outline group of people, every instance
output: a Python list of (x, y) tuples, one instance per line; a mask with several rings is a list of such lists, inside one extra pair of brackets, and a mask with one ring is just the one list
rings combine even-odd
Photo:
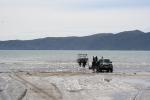
[(84, 67), (88, 64), (87, 63), (88, 59), (79, 59), (78, 61), (80, 68), (81, 66)]
[[(95, 58), (93, 55), (93, 59), (91, 68), (93, 71), (94, 73), (100, 64), (100, 61), (97, 56)], [(103, 55), (102, 58), (100, 59), (103, 59)]]
[[(93, 56), (92, 66), (88, 68), (91, 69), (93, 70), (94, 73), (100, 64), (100, 61), (96, 55), (95, 57)], [(77, 60), (78, 63), (80, 67), (85, 67), (86, 66), (88, 62), (88, 58), (81, 58)], [(104, 57), (100, 58), (103, 59), (103, 58)]]

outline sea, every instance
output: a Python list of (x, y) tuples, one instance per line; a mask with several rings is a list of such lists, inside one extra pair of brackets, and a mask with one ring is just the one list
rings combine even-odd
[[(150, 51), (129, 51), (109, 50), (0, 50), (0, 72), (22, 71), (42, 71), (40, 72), (46, 71), (50, 72), (67, 71), (71, 71), (71, 72), (83, 70), (88, 70), (88, 67), (91, 66), (92, 58), (93, 56), (97, 56), (100, 59), (103, 55), (103, 57), (111, 60), (113, 64), (114, 70), (114, 72), (150, 72)], [(87, 54), (89, 59), (89, 61), (88, 65), (84, 68), (79, 67), (78, 62), (77, 64), (78, 54)]]

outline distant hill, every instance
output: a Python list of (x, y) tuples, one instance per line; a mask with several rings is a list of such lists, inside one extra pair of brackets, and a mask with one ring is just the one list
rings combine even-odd
[(115, 34), (111, 33), (103, 33), (95, 34), (90, 36), (76, 37), (50, 37), (38, 39), (30, 40), (14, 40), (4, 41), (0, 41), (0, 50), (150, 50), (150, 32), (146, 33), (143, 32), (138, 30), (133, 30), (135, 31), (126, 31)]

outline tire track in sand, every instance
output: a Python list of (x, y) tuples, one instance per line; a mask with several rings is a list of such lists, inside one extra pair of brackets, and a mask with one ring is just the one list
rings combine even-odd
[(149, 100), (150, 98), (150, 88), (146, 88), (148, 89), (143, 89), (138, 91), (138, 92), (135, 96), (133, 100)]
[(52, 85), (53, 87), (57, 93), (59, 95), (53, 95), (53, 92), (55, 91), (52, 91), (49, 93), (45, 91), (43, 90), (45, 89), (42, 89), (32, 83), (28, 81), (22, 77), (14, 73), (13, 75), (17, 76), (15, 77), (19, 79), (15, 79), (17, 80), (24, 84), (28, 85), (34, 90), (39, 93), (40, 96), (45, 100), (62, 100), (62, 96), (61, 92), (57, 86), (53, 83), (51, 83), (51, 87)]

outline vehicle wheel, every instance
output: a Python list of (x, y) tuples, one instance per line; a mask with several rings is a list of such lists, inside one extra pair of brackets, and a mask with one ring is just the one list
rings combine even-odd
[(101, 68), (99, 71), (100, 72), (102, 72)]
[(99, 73), (101, 71), (97, 69), (96, 72)]
[(108, 70), (107, 68), (107, 72), (110, 72), (109, 68)]
[(97, 69), (96, 72), (101, 72), (101, 69)]
[(110, 69), (111, 74), (113, 71), (113, 69)]

